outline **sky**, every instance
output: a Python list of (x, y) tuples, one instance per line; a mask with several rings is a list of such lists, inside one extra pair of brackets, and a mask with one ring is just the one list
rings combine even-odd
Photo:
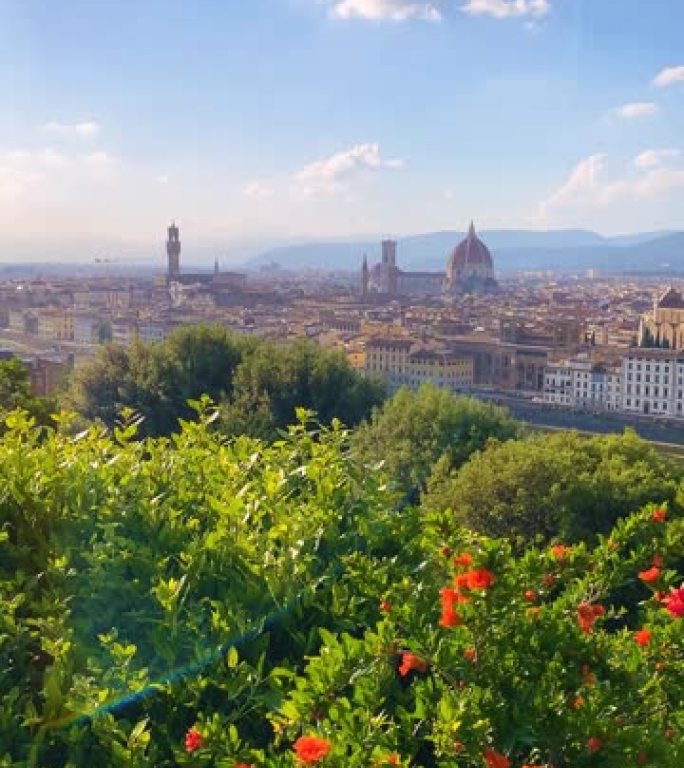
[(184, 241), (246, 242), (417, 233), (443, 229), (463, 230), (472, 218), (482, 228), (588, 228), (605, 234), (684, 228), (684, 4), (681, 0), (200, 0), (0, 0), (0, 236), (7, 240), (84, 238), (95, 244), (109, 240), (159, 242), (170, 219), (179, 221)]

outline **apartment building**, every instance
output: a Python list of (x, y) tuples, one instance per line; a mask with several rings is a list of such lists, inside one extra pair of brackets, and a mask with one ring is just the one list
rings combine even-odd
[(448, 389), (453, 392), (462, 392), (472, 389), (474, 378), (474, 362), (472, 357), (463, 356), (452, 352), (427, 349), (422, 349), (409, 354), (404, 376), (404, 384), (412, 389), (416, 389), (426, 382), (432, 383), (438, 387)]
[(568, 361), (547, 366), (545, 370), (544, 381), (543, 400), (548, 403), (557, 405), (570, 406), (574, 405), (573, 388), (573, 379), (572, 370)]
[(366, 347), (366, 360), (365, 369), (368, 374), (384, 379), (391, 393), (404, 386), (415, 389), (428, 382), (454, 392), (468, 391), (473, 388), (474, 374), (474, 362), (472, 357), (445, 349), (422, 347), (408, 339), (386, 338), (370, 339)]
[(547, 403), (588, 410), (598, 410), (617, 411), (621, 409), (622, 401), (622, 369), (620, 364), (610, 366), (602, 363), (593, 363), (588, 359), (573, 359), (550, 365), (545, 369), (543, 400)]
[(46, 308), (48, 309), (44, 309), (36, 310), (36, 333), (40, 338), (54, 340), (72, 340), (74, 332), (74, 321), (72, 312), (67, 310)]
[(665, 416), (684, 417), (684, 353), (667, 350), (647, 348), (632, 349), (623, 359), (624, 397), (623, 408), (625, 412)]

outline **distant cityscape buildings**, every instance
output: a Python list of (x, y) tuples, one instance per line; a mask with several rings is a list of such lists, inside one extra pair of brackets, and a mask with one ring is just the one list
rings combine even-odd
[(167, 280), (169, 285), (176, 284), (180, 286), (211, 286), (221, 292), (245, 289), (246, 275), (236, 272), (220, 272), (218, 259), (215, 260), (213, 272), (203, 272), (185, 273), (181, 271), (180, 257), (181, 251), (181, 245), (179, 228), (173, 221), (168, 229), (168, 236), (166, 244), (167, 260)]
[(454, 392), (526, 400), (536, 407), (684, 420), (684, 280), (665, 289), (657, 279), (587, 275), (586, 270), (567, 278), (540, 273), (496, 280), (492, 254), (471, 225), (466, 235), (448, 253), (444, 272), (411, 271), (398, 268), (398, 243), (390, 238), (382, 242), (380, 262), (372, 265), (363, 257), (360, 286), (354, 276), (267, 268), (249, 273), (221, 270), (218, 258), (211, 269), (184, 271), (180, 227), (173, 221), (166, 230), (164, 271), (154, 277), (102, 276), (0, 281), (0, 353), (27, 360), (36, 392), (52, 392), (66, 369), (93, 355), (101, 344), (161, 343), (178, 326), (206, 323), (220, 324), (237, 332), (282, 341), (306, 337), (323, 346), (342, 349), (353, 368), (384, 381), (390, 394), (403, 386), (414, 390), (427, 382)]
[(404, 271), (397, 266), (397, 242), (393, 240), (382, 241), (381, 254), (381, 261), (370, 268), (364, 255), (361, 278), (363, 296), (373, 292), (390, 296), (400, 295), (409, 296), (455, 296), (466, 293), (490, 293), (496, 291), (498, 285), (495, 279), (493, 260), (489, 249), (477, 235), (472, 221), (467, 236), (449, 253), (445, 272), (415, 271)]

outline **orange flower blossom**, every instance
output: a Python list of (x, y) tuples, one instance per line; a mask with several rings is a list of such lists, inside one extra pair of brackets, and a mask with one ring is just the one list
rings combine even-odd
[(314, 736), (302, 736), (293, 744), (293, 749), (298, 760), (305, 765), (314, 765), (322, 761), (328, 754), (332, 747), (331, 743), (326, 739)]
[(511, 761), (502, 754), (489, 747), (484, 750), (484, 759), (488, 767), (489, 768), (508, 768), (512, 765)]
[(411, 652), (406, 651), (402, 655), (402, 662), (398, 669), (399, 674), (402, 676), (407, 676), (412, 669), (420, 673), (425, 673), (427, 669), (427, 663)]

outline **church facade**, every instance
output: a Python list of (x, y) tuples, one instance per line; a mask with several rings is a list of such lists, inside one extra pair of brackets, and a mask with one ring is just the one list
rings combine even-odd
[(401, 270), (396, 264), (397, 244), (395, 240), (386, 240), (382, 242), (382, 257), (380, 262), (369, 268), (365, 256), (362, 267), (362, 295), (373, 293), (393, 296), (400, 295), (452, 296), (467, 293), (487, 293), (496, 290), (498, 286), (495, 278), (493, 261), (490, 251), (477, 235), (471, 222), (468, 234), (449, 254), (445, 272), (415, 271)]
[(671, 286), (667, 291), (657, 298), (651, 311), (644, 314), (641, 319), (639, 333), (639, 347), (664, 348), (675, 350), (684, 350), (684, 295)]

